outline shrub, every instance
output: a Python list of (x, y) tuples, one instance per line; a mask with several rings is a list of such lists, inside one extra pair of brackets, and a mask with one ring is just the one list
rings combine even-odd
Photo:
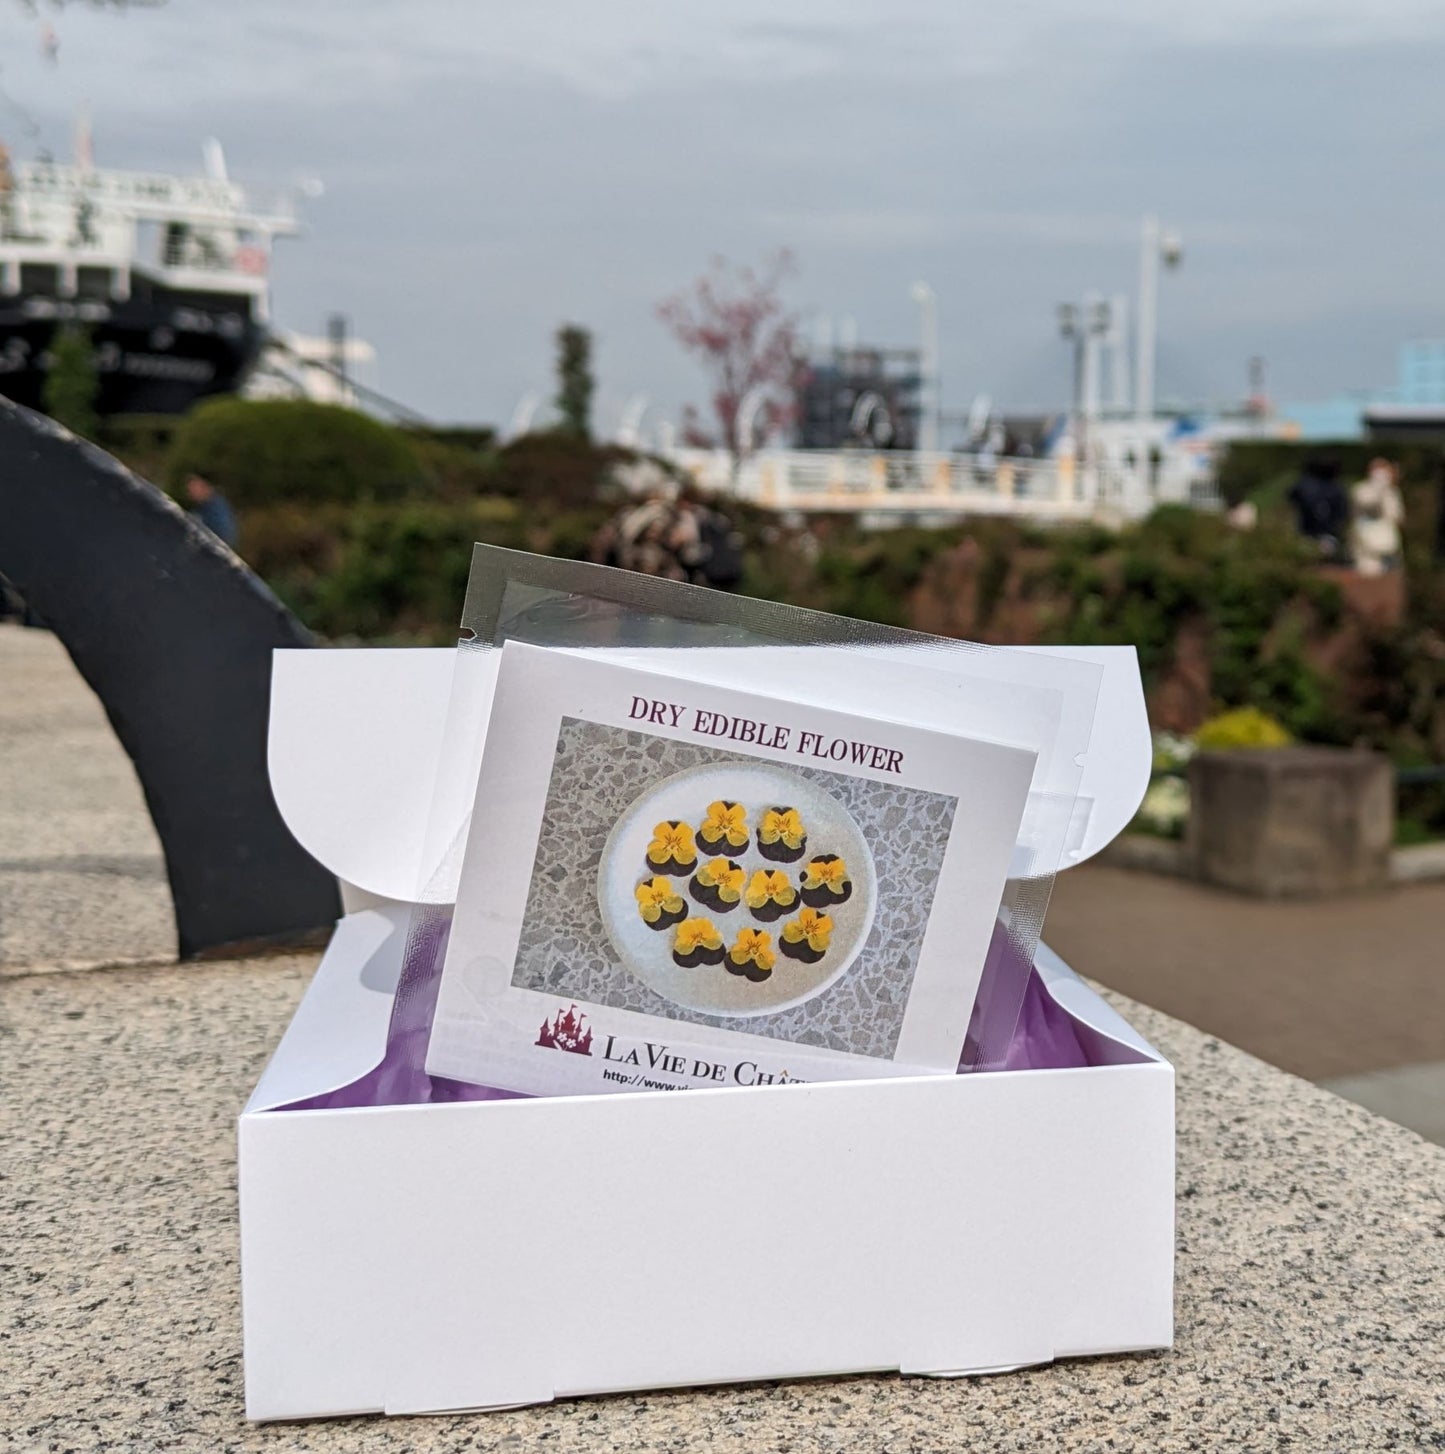
[(1242, 707), (1219, 715), (1204, 723), (1195, 734), (1196, 745), (1202, 750), (1229, 750), (1241, 748), (1271, 748), (1289, 745), (1293, 738), (1280, 723), (1255, 707)]
[(418, 468), (427, 479), (429, 492), (439, 498), (459, 501), (493, 493), (496, 470), (494, 453), (414, 431), (407, 431), (406, 437)]
[(514, 502), (491, 497), (456, 503), (416, 498), (359, 505), (278, 505), (241, 512), (242, 552), (255, 569), (306, 624), (325, 637), (446, 643), (455, 640), (475, 541), (573, 558), (582, 555), (604, 516), (603, 509), (532, 517)]
[(823, 590), (822, 609), (884, 624), (904, 626), (909, 624), (909, 595), (919, 583), (929, 562), (940, 552), (956, 545), (963, 535), (962, 529), (936, 530), (902, 526), (891, 530), (869, 533), (840, 527), (816, 560), (816, 577)]
[(247, 400), (231, 397), (204, 401), (183, 420), (172, 441), (164, 482), (175, 491), (192, 472), (204, 475), (238, 507), (291, 501), (314, 503), (394, 500), (421, 489), (427, 480), (408, 439), (398, 430), (354, 411), (304, 400)]
[(129, 468), (147, 480), (160, 483), (164, 481), (171, 443), (176, 430), (182, 421), (177, 416), (159, 415), (115, 415), (102, 420), (96, 441)]
[(631, 452), (616, 447), (596, 445), (586, 439), (556, 430), (524, 435), (508, 443), (495, 454), (491, 482), (496, 493), (509, 498), (533, 500), (553, 508), (569, 509), (594, 503), (605, 495), (613, 467), (634, 458)]

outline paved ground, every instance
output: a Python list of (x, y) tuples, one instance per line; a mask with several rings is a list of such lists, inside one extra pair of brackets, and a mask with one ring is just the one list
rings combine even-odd
[(1309, 903), (1252, 900), (1177, 878), (1092, 864), (1060, 876), (1045, 926), (1048, 940), (1079, 971), (1146, 1001), (1445, 1145), (1445, 883), (1441, 880)]
[(1044, 931), (1049, 942), (1076, 969), (1243, 1047), (1273, 1063), (1314, 1080), (1445, 1058), (1445, 882), (1433, 882), (1320, 901), (1258, 901), (1185, 880), (1127, 869), (1088, 865), (1059, 876)]
[(42, 962), (64, 965), (175, 959), (175, 930), (161, 849), (128, 758), (121, 752), (101, 707), (50, 633), (0, 624), (0, 970)]
[(408, 1451), (725, 1451), (729, 1454), (946, 1454), (950, 1451), (1360, 1451), (1445, 1448), (1445, 1151), (1156, 1012), (1115, 1000), (1179, 1071), (1176, 1347), (1170, 1352), (1071, 1361), (999, 1377), (939, 1381), (876, 1376), (586, 1399), (486, 1415), (246, 1426), (242, 1414), (235, 1177), (235, 1115), (288, 1018), (314, 961), (295, 958), (0, 979), (0, 1141), (7, 1149), (0, 1224), (0, 1449), (142, 1453), (404, 1454)]

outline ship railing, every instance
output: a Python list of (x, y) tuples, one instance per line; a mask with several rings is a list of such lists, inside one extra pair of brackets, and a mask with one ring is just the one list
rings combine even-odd
[(277, 187), (258, 187), (247, 184), (243, 189), (243, 198), (239, 225), (245, 226), (248, 221), (260, 222), (270, 231), (288, 231), (300, 226), (300, 211), (295, 191)]
[(1076, 460), (1071, 457), (999, 457), (907, 451), (821, 450), (765, 450), (736, 459), (724, 450), (678, 448), (665, 452), (672, 462), (704, 492), (730, 496), (782, 511), (853, 513), (881, 517), (995, 515), (1061, 520), (1143, 518), (1159, 503), (1176, 502), (1202, 509), (1218, 509), (1218, 491), (1212, 479), (1165, 462), (1141, 467)]

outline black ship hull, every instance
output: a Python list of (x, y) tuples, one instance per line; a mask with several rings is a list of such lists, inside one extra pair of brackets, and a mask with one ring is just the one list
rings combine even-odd
[(0, 296), (0, 394), (32, 409), (43, 410), (51, 343), (58, 329), (76, 325), (87, 329), (94, 349), (98, 378), (98, 414), (180, 414), (202, 397), (236, 391), (256, 361), (266, 336), (249, 296), (175, 291), (135, 274), (129, 299), (65, 299), (38, 295)]

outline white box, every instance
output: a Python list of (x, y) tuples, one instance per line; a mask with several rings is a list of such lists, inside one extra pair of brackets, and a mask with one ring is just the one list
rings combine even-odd
[[(1172, 1341), (1174, 1117), (1172, 1068), (1052, 953), (1041, 947), (1034, 967), (1050, 1003), (1068, 1017), (1091, 1062), (1085, 1067), (725, 1090), (327, 1110), (275, 1109), (349, 1084), (381, 1062), (450, 686), (450, 651), (280, 651), (273, 686), (271, 768), (278, 803), (297, 837), (342, 878), (348, 909), (292, 1022), (239, 1121), (239, 1172), (247, 1414), (255, 1420), (508, 1406), (609, 1391), (886, 1370), (941, 1376), (998, 1371), (1061, 1357), (1165, 1347)], [(1089, 753), (1078, 857), (1099, 848), (1132, 816), (1148, 776), (1148, 729), (1132, 650), (1081, 653), (1104, 662), (1098, 754)]]

